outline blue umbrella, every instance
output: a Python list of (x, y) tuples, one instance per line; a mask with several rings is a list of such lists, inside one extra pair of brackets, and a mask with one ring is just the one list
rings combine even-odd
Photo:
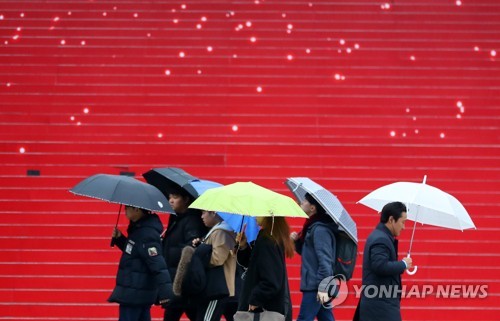
[(222, 184), (213, 181), (196, 179), (189, 182), (184, 188), (190, 192), (193, 191), (195, 192), (191, 193), (193, 195), (197, 195), (194, 197), (197, 197), (204, 193), (207, 190), (213, 188), (222, 186)]
[(260, 229), (255, 217), (226, 213), (222, 213), (218, 212), (217, 214), (235, 231), (240, 232), (245, 224), (246, 224), (245, 234), (248, 242), (252, 242), (256, 239)]
[[(236, 232), (240, 232), (246, 223), (246, 228), (245, 233), (248, 243), (256, 239), (260, 228), (257, 222), (255, 217), (227, 213), (217, 212), (218, 215)], [(207, 190), (212, 188), (219, 187), (223, 186), (223, 185), (213, 181), (197, 179), (189, 182), (189, 186), (199, 195), (203, 194)]]

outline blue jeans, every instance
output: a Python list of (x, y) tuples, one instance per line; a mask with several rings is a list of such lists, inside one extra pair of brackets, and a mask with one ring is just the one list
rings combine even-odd
[(132, 306), (120, 305), (119, 308), (119, 321), (151, 321), (151, 316), (150, 312), (151, 306)]
[(332, 309), (328, 309), (323, 307), (321, 303), (317, 299), (317, 291), (304, 291), (303, 295), (298, 316), (297, 321), (313, 321), (316, 316), (318, 321), (334, 321), (334, 318)]

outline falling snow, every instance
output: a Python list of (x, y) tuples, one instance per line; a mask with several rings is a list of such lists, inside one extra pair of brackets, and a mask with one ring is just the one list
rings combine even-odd
[[(111, 23), (115, 15), (120, 14), (119, 19), (126, 19), (128, 23), (135, 23), (152, 44), (164, 49), (160, 54), (144, 54), (152, 59), (165, 59), (170, 68), (163, 69), (163, 75), (178, 82), (189, 81), (188, 75), (207, 75), (195, 78), (205, 82), (195, 86), (206, 86), (210, 81), (219, 82), (209, 77), (230, 69), (224, 66), (224, 61), (234, 61), (231, 70), (236, 72), (241, 68), (252, 70), (249, 79), (263, 80), (270, 75), (276, 78), (275, 87), (263, 97), (274, 94), (284, 95), (281, 88), (288, 88), (290, 92), (315, 92), (307, 88), (315, 83), (307, 80), (300, 85), (287, 87), (287, 79), (281, 68), (290, 68), (291, 78), (302, 77), (307, 67), (316, 64), (324, 69), (329, 75), (329, 85), (334, 95), (350, 97), (355, 100), (357, 95), (364, 95), (362, 88), (367, 88), (367, 96), (374, 95), (371, 88), (383, 87), (385, 74), (390, 79), (401, 77), (401, 86), (409, 86), (406, 76), (395, 76), (394, 70), (385, 70), (377, 65), (393, 59), (397, 65), (398, 59), (414, 62), (403, 72), (411, 74), (417, 68), (428, 68), (432, 61), (438, 61), (426, 47), (417, 42), (413, 44), (393, 42), (381, 43), (379, 38), (369, 33), (363, 35), (318, 31), (318, 36), (314, 36), (312, 25), (307, 22), (317, 20), (316, 11), (325, 9), (310, 2), (305, 4), (303, 17), (297, 17), (294, 12), (277, 11), (273, 13), (275, 18), (281, 17), (279, 24), (274, 25), (258, 15), (245, 14), (228, 5), (221, 14), (226, 24), (220, 24), (221, 17), (208, 10), (189, 8), (187, 3), (178, 3), (168, 9), (153, 30), (147, 23), (149, 16), (148, 10), (137, 7), (123, 11), (116, 6), (98, 11), (96, 26), (100, 23)], [(81, 19), (81, 12), (67, 11), (62, 19), (60, 12), (48, 17), (49, 29), (60, 37), (57, 41), (62, 51), (89, 44), (83, 51), (113, 45), (91, 35), (79, 38), (69, 33), (66, 24), (71, 25), (74, 19)], [(492, 43), (478, 41), (469, 47), (476, 53), (477, 59), (486, 59), (493, 65), (496, 61), (497, 51)], [(424, 128), (428, 117), (420, 117), (420, 113), (431, 107), (439, 108), (438, 103), (422, 109), (417, 106), (408, 107), (400, 106), (405, 111), (407, 120)], [(2, 44), (14, 46), (25, 41), (24, 26), (20, 22), (13, 33)], [(384, 13), (377, 10), (379, 15), (388, 17), (407, 9), (396, 6), (395, 2), (382, 2), (377, 4)], [(461, 100), (456, 100), (456, 110), (448, 111), (447, 115), (459, 120), (466, 118), (466, 108)], [(421, 130), (408, 126), (399, 131), (391, 130), (389, 136), (411, 138), (413, 134), (419, 134)], [(362, 69), (351, 70), (362, 59), (369, 62), (370, 67), (380, 72), (362, 73)], [(266, 12), (266, 1), (254, 0), (253, 4), (259, 6), (258, 12)], [(464, 13), (468, 8), (467, 3), (459, 0), (453, 2)], [(430, 43), (433, 49), (442, 50), (447, 43)], [(123, 60), (125, 56), (118, 52), (113, 52), (107, 56)], [(380, 89), (384, 95), (399, 95), (396, 88), (392, 91)], [(347, 72), (354, 88), (344, 87)], [(173, 61), (168, 61), (166, 57), (186, 58), (189, 50), (189, 59)], [(390, 35), (390, 29), (374, 26), (372, 32), (377, 33), (377, 27)], [(263, 85), (255, 87), (254, 95), (263, 93)], [(438, 134), (441, 140), (449, 136), (443, 131)], [(346, 31), (356, 25), (344, 22)], [(0, 14), (0, 21), (7, 20), (5, 14)], [(27, 12), (18, 12), (19, 17), (24, 18)], [(384, 44), (390, 48), (389, 53), (383, 51)], [(279, 29), (281, 33), (272, 33), (271, 28)], [(422, 88), (421, 96), (430, 95)], [(11, 82), (3, 82), (7, 87), (11, 87)], [(193, 37), (195, 30), (200, 30), (197, 36)], [(233, 125), (231, 130), (236, 131), (238, 127)], [(71, 116), (71, 121), (76, 122), (75, 116)], [(265, 59), (271, 59), (272, 63), (267, 63)], [(84, 115), (90, 111), (85, 107)], [(272, 73), (263, 68), (271, 68)], [(395, 88), (399, 85), (395, 79)], [(192, 65), (183, 66), (184, 62)], [(159, 139), (164, 134), (158, 133)], [(334, 58), (330, 53), (336, 53)], [(245, 47), (242, 40), (246, 41)]]

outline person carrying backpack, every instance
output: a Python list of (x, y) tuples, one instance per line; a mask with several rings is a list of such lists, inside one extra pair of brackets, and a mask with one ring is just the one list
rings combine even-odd
[(236, 258), (230, 250), (234, 249), (236, 235), (231, 228), (216, 212), (208, 211), (202, 211), (202, 218), (204, 225), (210, 229), (203, 239), (198, 238), (193, 240), (192, 245), (197, 250), (192, 250), (192, 256), (190, 262), (186, 266), (186, 270), (184, 273), (181, 266), (189, 254), (184, 250), (178, 268), (178, 273), (174, 282), (174, 294), (178, 283), (181, 283), (181, 294), (188, 295), (197, 303), (196, 321), (219, 321), (224, 311), (226, 304), (235, 293)]
[(300, 289), (303, 294), (297, 321), (312, 321), (316, 316), (319, 321), (334, 321), (333, 312), (331, 308), (325, 308), (324, 304), (328, 302), (331, 298), (327, 292), (317, 291), (322, 280), (326, 278), (335, 276), (336, 237), (335, 235), (338, 231), (338, 227), (333, 220), (325, 211), (321, 205), (307, 192), (304, 199), (301, 203), (301, 207), (309, 217), (305, 222), (302, 229), (299, 233), (293, 231), (290, 236), (294, 240), (296, 252), (302, 256), (301, 275)]

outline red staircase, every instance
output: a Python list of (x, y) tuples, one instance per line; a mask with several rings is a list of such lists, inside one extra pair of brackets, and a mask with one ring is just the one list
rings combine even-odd
[[(500, 48), (500, 5), (496, 0), (458, 1), (443, 0), (365, 1), (186, 1), (182, 2), (148, 1), (0, 1), (0, 137), (0, 320), (117, 320), (117, 306), (105, 302), (114, 284), (119, 252), (109, 248), (109, 239), (119, 206), (74, 196), (67, 190), (86, 177), (98, 173), (134, 172), (137, 178), (152, 167), (177, 166), (203, 178), (225, 183), (250, 180), (290, 196), (284, 184), (285, 177), (308, 176), (336, 194), (358, 225), (359, 247), (361, 253), (367, 236), (377, 223), (378, 213), (355, 203), (373, 189), (395, 181), (419, 181), (428, 174), (428, 183), (456, 196), (468, 210), (478, 229), (461, 231), (417, 225), (412, 256), (420, 271), (415, 275), (402, 277), (406, 286), (487, 286), (486, 298), (442, 298), (435, 293), (422, 299), (414, 296), (401, 301), (404, 321), (471, 320), (497, 321), (500, 314), (500, 219), (500, 106), (500, 70), (497, 52)], [(351, 320), (357, 302), (354, 289), (361, 284), (361, 254), (346, 302), (334, 309), (336, 320)], [(288, 264), (295, 318), (300, 302), (300, 256), (294, 257)], [(400, 240), (401, 256), (407, 251), (413, 225), (410, 221)], [(155, 306), (152, 316), (159, 321), (163, 310)], [(300, 229), (302, 220), (290, 220), (294, 230)], [(40, 171), (38, 176), (28, 175), (28, 171)]]

